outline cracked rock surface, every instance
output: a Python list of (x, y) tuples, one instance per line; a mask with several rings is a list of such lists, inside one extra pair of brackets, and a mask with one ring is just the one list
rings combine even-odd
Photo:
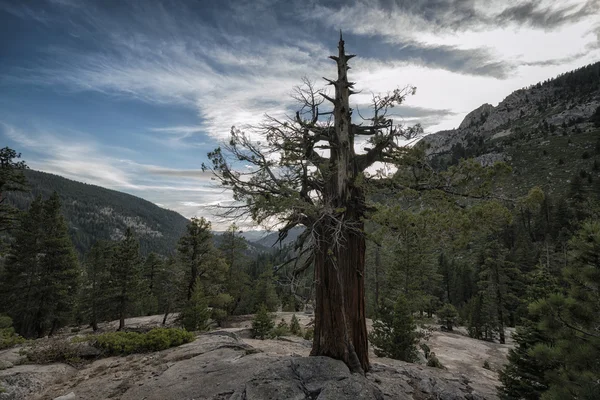
[[(20, 365), (18, 350), (0, 352), (0, 360), (10, 360), (11, 366), (0, 371), (1, 400), (54, 400), (58, 399), (79, 400), (130, 399), (162, 400), (166, 399), (197, 400), (250, 400), (277, 399), (320, 400), (347, 399), (370, 400), (404, 399), (424, 400), (428, 399), (459, 400), (496, 399), (492, 380), (478, 381), (478, 375), (472, 371), (461, 374), (455, 369), (442, 370), (373, 356), (371, 371), (364, 376), (351, 373), (343, 362), (324, 357), (307, 357), (310, 348), (302, 338), (260, 341), (240, 338), (233, 328), (200, 334), (194, 342), (159, 352), (99, 359), (77, 369), (64, 364), (38, 365)], [(452, 364), (441, 349), (436, 348), (440, 356), (456, 367), (464, 364)], [(460, 343), (458, 335), (452, 343)], [(453, 339), (445, 333), (442, 338)]]

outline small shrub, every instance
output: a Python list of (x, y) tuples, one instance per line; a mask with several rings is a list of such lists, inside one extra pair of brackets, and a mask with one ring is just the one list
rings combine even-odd
[(445, 368), (441, 363), (434, 352), (431, 352), (429, 355), (427, 363), (427, 366), (436, 368), (445, 369)]
[(423, 351), (425, 359), (428, 359), (431, 352), (431, 351), (428, 345), (424, 343), (422, 343), (421, 342), (420, 347)]
[(301, 334), (301, 327), (299, 323), (299, 321), (295, 314), (294, 314), (291, 319), (290, 326), (290, 332), (295, 335), (297, 335)]
[(286, 323), (284, 319), (282, 319), (279, 323), (272, 331), (272, 336), (275, 337), (279, 337), (289, 335), (290, 331), (288, 324)]
[(30, 345), (26, 349), (22, 350), (22, 354), (24, 354), (28, 362), (36, 364), (65, 363), (73, 365), (74, 364), (79, 364), (83, 361), (80, 356), (79, 348), (78, 344), (70, 341), (64, 338), (52, 338), (48, 340), (44, 340), (32, 341)]
[(16, 345), (24, 343), (26, 340), (15, 332), (12, 326), (12, 319), (9, 317), (4, 315), (0, 315), (0, 350), (15, 346)]
[(491, 367), (488, 360), (485, 360), (483, 364), (483, 368), (489, 370), (491, 370)]
[(564, 164), (564, 160), (561, 158), (559, 158), (558, 163), (558, 165), (562, 165)]
[(91, 344), (101, 350), (107, 355), (123, 355), (146, 352), (158, 351), (190, 342), (194, 340), (194, 335), (184, 329), (172, 328), (155, 328), (146, 333), (128, 332), (115, 332), (105, 333), (94, 337), (90, 337)]
[(585, 150), (582, 154), (582, 159), (588, 159), (590, 158), (590, 154), (586, 151)]
[(224, 322), (228, 319), (227, 318), (228, 314), (226, 310), (218, 308), (213, 308), (211, 312), (211, 317), (218, 325), (222, 327)]
[(12, 328), (13, 320), (8, 316), (0, 314), (0, 329), (3, 329)]
[(307, 340), (313, 340), (314, 338), (314, 329), (312, 328), (308, 328), (304, 333), (304, 339)]
[(271, 316), (268, 311), (265, 305), (262, 303), (252, 322), (252, 334), (254, 338), (259, 338), (262, 340), (270, 335), (274, 327), (274, 323), (271, 318)]

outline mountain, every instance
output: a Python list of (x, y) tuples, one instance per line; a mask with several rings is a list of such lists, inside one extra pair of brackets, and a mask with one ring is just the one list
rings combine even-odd
[[(254, 243), (259, 245), (265, 248), (271, 249), (275, 245), (277, 241), (279, 236), (279, 232), (273, 232), (268, 234), (259, 240), (255, 241)], [(281, 246), (283, 247), (294, 242), (298, 237), (305, 229), (302, 227), (296, 227), (291, 229), (285, 239), (282, 241)]]
[(590, 186), (598, 175), (600, 147), (600, 127), (598, 122), (593, 122), (600, 114), (600, 62), (561, 75), (555, 78), (513, 92), (496, 106), (485, 104), (469, 113), (457, 129), (438, 132), (424, 137), (421, 141), (434, 166), (442, 169), (455, 164), (462, 158), (474, 157), (484, 165), (489, 165), (497, 161), (506, 161), (513, 169), (512, 176), (501, 186), (511, 194), (522, 194), (534, 185), (541, 185), (547, 192), (564, 193), (575, 176), (586, 178)]
[(142, 255), (153, 251), (165, 255), (172, 253), (180, 236), (184, 234), (188, 220), (176, 212), (159, 207), (153, 203), (135, 196), (93, 185), (73, 181), (60, 176), (33, 170), (26, 170), (25, 175), (32, 191), (21, 193), (10, 193), (6, 200), (21, 209), (26, 209), (34, 198), (39, 195), (47, 199), (55, 190), (61, 198), (63, 214), (68, 222), (71, 237), (78, 252), (83, 255), (97, 240), (106, 239), (119, 240), (127, 227), (132, 227), (140, 239)]

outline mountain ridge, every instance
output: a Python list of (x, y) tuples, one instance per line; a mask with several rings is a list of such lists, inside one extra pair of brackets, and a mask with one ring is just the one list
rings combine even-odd
[(7, 197), (8, 202), (22, 210), (27, 209), (32, 200), (39, 195), (46, 199), (56, 190), (61, 200), (63, 214), (68, 222), (70, 235), (79, 254), (85, 254), (96, 240), (119, 240), (127, 227), (131, 227), (139, 237), (142, 254), (146, 254), (152, 251), (168, 256), (176, 247), (177, 240), (184, 233), (189, 220), (176, 212), (161, 207), (145, 199), (119, 191), (77, 181), (46, 172), (27, 169), (24, 173), (31, 191), (25, 192), (11, 192)]

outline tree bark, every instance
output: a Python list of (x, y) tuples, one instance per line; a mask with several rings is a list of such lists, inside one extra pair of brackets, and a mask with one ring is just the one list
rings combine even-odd
[(362, 172), (358, 170), (353, 138), (349, 102), (351, 84), (347, 78), (348, 67), (347, 62), (351, 57), (345, 54), (344, 42), (340, 36), (338, 57), (330, 57), (337, 62), (338, 76), (336, 81), (331, 81), (335, 88), (335, 99), (330, 99), (334, 105), (334, 133), (329, 139), (332, 146), (330, 158), (331, 165), (330, 176), (324, 191), (324, 198), (331, 207), (332, 216), (322, 219), (314, 228), (316, 236), (315, 265), (316, 298), (315, 321), (315, 334), (311, 355), (327, 356), (342, 360), (347, 364), (352, 372), (364, 373), (369, 370), (368, 347), (366, 324), (364, 279), (366, 243), (362, 219), (365, 212), (365, 199), (362, 187), (356, 184), (356, 180)]
[[(344, 361), (353, 372), (365, 373), (369, 368), (367, 333), (365, 316), (364, 277), (365, 239), (363, 234), (358, 234), (353, 231), (345, 235), (346, 242), (336, 248), (329, 240), (323, 238), (317, 247), (315, 258), (315, 284), (316, 290), (315, 333), (311, 355), (327, 356)], [(328, 228), (322, 231), (327, 232)]]

